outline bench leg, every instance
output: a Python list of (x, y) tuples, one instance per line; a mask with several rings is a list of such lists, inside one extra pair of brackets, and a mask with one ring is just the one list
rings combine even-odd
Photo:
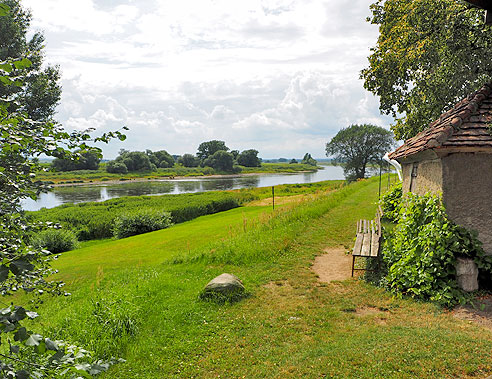
[(353, 278), (355, 263), (355, 256), (353, 255), (352, 267), (352, 271), (351, 275)]

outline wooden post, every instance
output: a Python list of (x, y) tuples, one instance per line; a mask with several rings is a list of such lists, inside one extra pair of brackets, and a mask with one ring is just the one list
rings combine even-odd
[(382, 178), (381, 180), (382, 172), (382, 161), (380, 162), (379, 179), (379, 189), (378, 200), (380, 200), (381, 192), (381, 186), (382, 182), (381, 184)]
[(274, 186), (272, 186), (272, 207), (274, 211), (275, 208), (275, 195)]

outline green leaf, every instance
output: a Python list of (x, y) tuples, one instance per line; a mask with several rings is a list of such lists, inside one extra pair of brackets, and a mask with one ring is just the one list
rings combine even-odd
[(22, 342), (29, 338), (29, 336), (25, 327), (21, 327), (14, 335), (14, 340)]
[(56, 343), (52, 341), (48, 338), (46, 338), (45, 341), (46, 347), (48, 350), (57, 351), (59, 350), (59, 348)]
[(3, 265), (1, 266), (0, 267), (0, 282), (1, 282), (5, 281), (8, 277), (9, 272), (9, 268), (7, 266)]
[(32, 64), (32, 63), (29, 59), (25, 58), (20, 61), (15, 61), (14, 64), (15, 68), (20, 70), (22, 69), (29, 68)]
[(38, 346), (43, 339), (43, 338), (41, 335), (37, 334), (33, 334), (26, 340), (25, 345), (28, 346)]
[(0, 17), (3, 16), (9, 15), (8, 14), (10, 10), (10, 7), (8, 5), (4, 4), (0, 4)]
[(34, 269), (34, 265), (22, 258), (12, 262), (10, 266), (10, 269), (14, 275), (18, 275), (26, 271), (30, 271)]
[(5, 76), (0, 76), (0, 82), (4, 83), (2, 84), (9, 86), (7, 85), (12, 85), (13, 83), (13, 81), (9, 78)]
[(12, 65), (9, 63), (0, 63), (0, 69), (1, 69), (6, 72), (9, 73), (13, 71)]
[(12, 313), (11, 317), (12, 321), (18, 322), (26, 318), (27, 316), (26, 311), (24, 308), (20, 307), (16, 307), (15, 311)]
[(28, 371), (24, 370), (19, 370), (21, 371), (17, 371), (16, 374), (15, 378), (18, 379), (29, 379), (30, 377), (30, 373)]
[(45, 341), (40, 341), (38, 345), (35, 348), (35, 352), (38, 354), (44, 354), (46, 351), (46, 345)]

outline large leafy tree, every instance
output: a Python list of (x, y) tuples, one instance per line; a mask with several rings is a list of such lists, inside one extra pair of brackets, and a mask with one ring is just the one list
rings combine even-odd
[(372, 23), (378, 25), (380, 34), (377, 43), (369, 57), (369, 66), (361, 72), (365, 88), (379, 96), (381, 112), (394, 116), (395, 122), (392, 128), (397, 139), (405, 139), (413, 136), (442, 114), (445, 110), (492, 78), (492, 28), (484, 24), (484, 11), (459, 0), (379, 0), (371, 5), (372, 15), (368, 20)]
[(368, 124), (361, 125), (352, 125), (339, 131), (326, 146), (326, 155), (334, 157), (334, 162), (339, 164), (343, 167), (346, 178), (350, 181), (365, 178), (367, 167), (371, 164), (379, 164), (384, 154), (390, 150), (394, 144), (392, 133), (384, 128)]
[(101, 159), (98, 152), (92, 151), (87, 151), (82, 153), (76, 152), (80, 155), (77, 160), (66, 158), (58, 158), (54, 159), (51, 165), (55, 171), (63, 171), (86, 170), (98, 170)]
[[(19, 0), (0, 0), (0, 4), (7, 6), (9, 10), (2, 18), (0, 24), (0, 61), (11, 59), (18, 60), (27, 59), (31, 62), (30, 66), (25, 68), (22, 86), (0, 86), (0, 96), (5, 98), (15, 95), (18, 103), (9, 105), (26, 113), (30, 120), (45, 121), (51, 120), (61, 96), (61, 88), (59, 84), (60, 75), (58, 66), (43, 65), (43, 52), (45, 40), (42, 32), (36, 32), (28, 39), (29, 30), (32, 16), (30, 11), (23, 9)], [(15, 77), (15, 73), (9, 73), (8, 76)]]
[(204, 142), (199, 145), (197, 153), (197, 157), (202, 161), (213, 155), (215, 153), (219, 151), (229, 151), (229, 148), (226, 146), (224, 141), (215, 140), (211, 140), (211, 141)]
[[(35, 173), (41, 169), (36, 158), (43, 155), (59, 158), (76, 158), (79, 154), (70, 152), (78, 149), (80, 153), (94, 151), (100, 154), (100, 150), (91, 148), (87, 145), (88, 141), (99, 142), (106, 142), (113, 137), (125, 138), (120, 132), (110, 133), (94, 139), (86, 132), (67, 133), (60, 127), (49, 120), (52, 114), (48, 108), (44, 116), (36, 112), (31, 112), (26, 96), (31, 85), (30, 80), (35, 73), (32, 68), (36, 64), (27, 59), (29, 55), (27, 50), (16, 55), (14, 47), (6, 52), (2, 51), (4, 59), (0, 59), (0, 295), (7, 295), (19, 290), (37, 293), (45, 291), (62, 293), (60, 284), (47, 282), (44, 277), (51, 272), (48, 252), (35, 249), (27, 243), (27, 234), (38, 226), (29, 223), (20, 206), (22, 199), (29, 197), (35, 199), (43, 185), (35, 179)], [(0, 310), (0, 344), (8, 347), (0, 352), (0, 378), (74, 378), (104, 371), (109, 365), (105, 364), (80, 364), (80, 357), (86, 355), (84, 351), (75, 347), (53, 341), (28, 329), (24, 323), (26, 319), (38, 317), (37, 313), (13, 304)], [(19, 12), (18, 2), (0, 1), (0, 24), (3, 28), (14, 20), (23, 28), (24, 16), (12, 16)], [(10, 51), (14, 51), (14, 57), (9, 57)], [(6, 38), (2, 31), (0, 38)]]
[(204, 166), (208, 166), (213, 168), (217, 170), (224, 171), (228, 172), (233, 170), (234, 160), (232, 154), (224, 150), (219, 150), (207, 158), (203, 163)]
[(261, 165), (261, 161), (259, 157), (258, 159), (258, 151), (254, 149), (249, 149), (241, 152), (237, 157), (237, 163), (240, 165), (247, 167), (260, 167)]

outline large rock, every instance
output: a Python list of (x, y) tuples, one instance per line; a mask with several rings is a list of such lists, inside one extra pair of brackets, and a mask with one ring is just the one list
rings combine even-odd
[(473, 259), (463, 258), (457, 258), (456, 269), (457, 281), (460, 288), (467, 292), (477, 291), (479, 287), (478, 282), (478, 268), (476, 264)]
[(223, 273), (210, 281), (205, 287), (202, 292), (200, 296), (202, 298), (212, 298), (220, 300), (230, 300), (232, 301), (237, 300), (242, 297), (245, 293), (245, 288), (242, 282), (239, 278), (234, 275), (226, 273)]

